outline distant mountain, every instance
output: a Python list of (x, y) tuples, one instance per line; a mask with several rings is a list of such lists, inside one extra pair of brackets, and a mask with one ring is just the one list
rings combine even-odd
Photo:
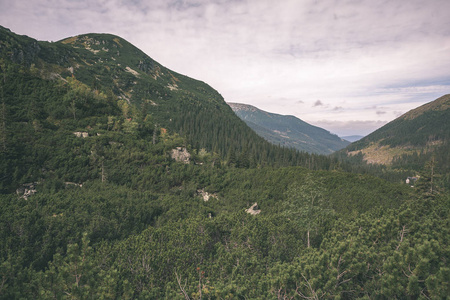
[(356, 135), (352, 135), (350, 136), (342, 136), (341, 138), (350, 142), (354, 142), (359, 140), (363, 138), (365, 136)]
[[(446, 95), (410, 111), (406, 113), (358, 141), (353, 143), (346, 148), (348, 155), (363, 154), (363, 159), (370, 163), (385, 164), (385, 165), (398, 164), (402, 161), (407, 165), (412, 160), (419, 161), (421, 156), (428, 157), (433, 154), (446, 161), (448, 160), (450, 133), (450, 95)], [(443, 161), (442, 164), (448, 164)]]
[(235, 113), (244, 121), (259, 135), (271, 143), (287, 147), (294, 148), (298, 150), (310, 153), (323, 154), (330, 154), (346, 146), (350, 143), (342, 139), (337, 136), (332, 134), (324, 129), (311, 125), (301, 120), (294, 116), (287, 116), (267, 112), (250, 105), (235, 103), (228, 103)]
[(19, 36), (0, 26), (0, 278), (0, 299), (64, 299), (66, 295), (79, 299), (201, 299), (268, 299), (293, 297), (316, 298), (317, 290), (325, 298), (445, 299), (448, 294), (448, 215), (448, 193), (429, 201), (419, 201), (421, 196), (408, 186), (365, 175), (345, 172), (346, 164), (329, 156), (304, 153), (270, 144), (248, 127), (224, 101), (220, 94), (206, 84), (168, 70), (118, 36), (98, 34), (82, 35), (54, 43), (40, 42), (26, 36)]

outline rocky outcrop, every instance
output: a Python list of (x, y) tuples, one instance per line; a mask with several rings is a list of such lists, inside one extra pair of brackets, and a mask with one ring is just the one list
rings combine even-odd
[(261, 211), (258, 206), (256, 202), (251, 206), (251, 207), (245, 210), (248, 213), (252, 215), (256, 215), (260, 213), (261, 213)]
[(185, 147), (177, 147), (176, 149), (172, 149), (171, 154), (171, 158), (177, 161), (178, 162), (183, 162), (187, 164), (189, 164), (191, 155), (190, 154)]
[(85, 138), (89, 136), (88, 132), (73, 132), (73, 133), (75, 136), (81, 138), (79, 137)]
[(207, 202), (212, 197), (218, 199), (218, 196), (216, 194), (212, 194), (205, 191), (203, 190), (205, 189), (200, 189), (196, 191), (198, 192), (197, 193), (203, 200), (203, 201)]
[(26, 183), (24, 184), (16, 190), (16, 194), (20, 196), (20, 198), (24, 198), (26, 200), (31, 196), (36, 193), (36, 187), (38, 183), (37, 182), (34, 182), (30, 183)]
[(80, 187), (80, 188), (84, 185), (76, 183), (72, 182), (64, 182), (66, 188), (69, 186), (73, 186)]
[(138, 65), (139, 70), (140, 70), (146, 73), (149, 73), (154, 69), (155, 65), (154, 61), (148, 58), (146, 58), (142, 60), (141, 59)]

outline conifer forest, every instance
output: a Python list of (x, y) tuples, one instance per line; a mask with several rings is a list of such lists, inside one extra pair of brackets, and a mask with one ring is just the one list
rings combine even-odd
[[(328, 156), (303, 152), (268, 143), (236, 116), (219, 93), (207, 84), (167, 69), (121, 38), (105, 34), (91, 34), (48, 43), (17, 35), (0, 26), (0, 299), (448, 299), (450, 292), (450, 219), (449, 136), (450, 97), (444, 97), (441, 106), (423, 112), (423, 117), (413, 119), (425, 128), (408, 141), (408, 128), (414, 126), (404, 120), (393, 124), (344, 150)], [(394, 147), (407, 144), (420, 150), (397, 155), (390, 166), (365, 162), (363, 151), (348, 157), (347, 151), (358, 151), (379, 140)]]

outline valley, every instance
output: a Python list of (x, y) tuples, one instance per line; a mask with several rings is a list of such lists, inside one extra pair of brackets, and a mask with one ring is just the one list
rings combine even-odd
[[(81, 35), (49, 43), (18, 35), (0, 26), (0, 299), (314, 299), (325, 298), (348, 299), (443, 299), (450, 294), (449, 248), (450, 222), (448, 95), (401, 117), (356, 142), (349, 144), (319, 128), (313, 128), (334, 141), (323, 150), (298, 150), (269, 143), (237, 116), (219, 93), (207, 84), (167, 69), (121, 37), (107, 34)], [(372, 155), (379, 154), (381, 148), (391, 153), (374, 162)], [(404, 179), (416, 175), (420, 177), (412, 188)], [(273, 120), (279, 117), (263, 112)]]

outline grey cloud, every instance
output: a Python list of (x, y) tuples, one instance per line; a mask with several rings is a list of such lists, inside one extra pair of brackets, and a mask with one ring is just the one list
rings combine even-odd
[(386, 111), (376, 111), (377, 116), (378, 115), (382, 115), (386, 114)]
[(315, 103), (313, 105), (313, 107), (322, 106), (324, 105), (321, 100), (319, 100), (315, 101)]

